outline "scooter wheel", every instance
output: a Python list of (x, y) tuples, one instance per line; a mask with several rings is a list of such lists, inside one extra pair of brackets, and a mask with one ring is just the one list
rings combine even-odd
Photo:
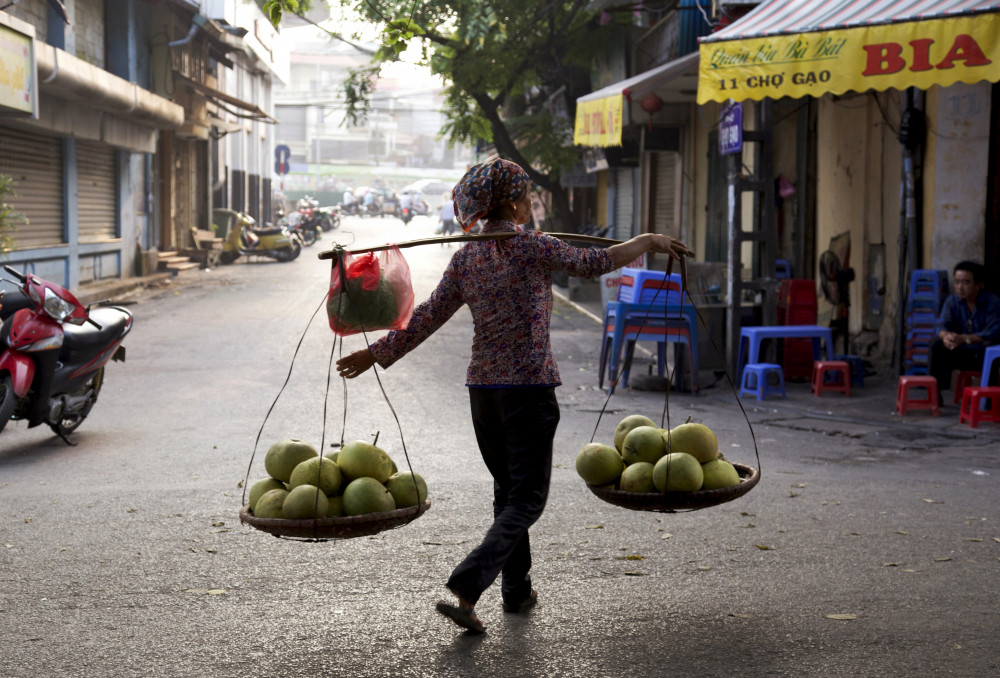
[(14, 392), (12, 380), (9, 375), (3, 375), (0, 379), (0, 431), (2, 431), (15, 412), (16, 401), (16, 397)]
[(224, 264), (231, 264), (235, 261), (238, 256), (237, 252), (229, 251), (224, 251), (220, 253), (220, 262)]

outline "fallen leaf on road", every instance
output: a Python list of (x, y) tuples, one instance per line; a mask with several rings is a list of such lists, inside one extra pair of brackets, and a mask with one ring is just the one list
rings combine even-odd
[(598, 525), (591, 525), (585, 526), (585, 529), (603, 529), (605, 525), (601, 524), (596, 524)]
[(747, 528), (754, 528), (756, 527), (755, 524), (751, 523), (748, 523), (740, 527)]
[(902, 572), (909, 573), (914, 573), (919, 572), (919, 570), (911, 569), (903, 569)]
[(759, 544), (755, 546), (760, 550), (773, 550), (772, 547)]
[(792, 498), (800, 496), (800, 493), (792, 491), (789, 491), (789, 497)]
[(927, 498), (925, 498), (921, 501), (932, 504), (941, 504), (945, 502)]
[(4, 546), (9, 549), (12, 548), (14, 548), (14, 544), (9, 543), (5, 543)]
[(128, 513), (133, 513), (137, 512), (137, 509), (130, 507), (126, 509), (127, 514)]
[(439, 546), (444, 544), (442, 542), (428, 541), (423, 541), (422, 544), (427, 545), (432, 545)]
[(981, 542), (984, 540), (981, 538), (968, 538), (967, 541), (974, 542)]
[(792, 485), (792, 487), (797, 488), (804, 488), (808, 485), (805, 483), (800, 483)]
[(896, 534), (903, 535), (909, 535), (909, 533), (905, 531), (903, 531), (899, 530), (901, 531), (896, 531)]
[(1000, 538), (996, 537), (992, 537), (992, 540), (996, 542), (1000, 543)]
[(860, 534), (856, 532), (852, 532), (848, 531), (846, 532), (841, 532), (842, 536), (860, 536)]
[(712, 567), (711, 566), (703, 565), (704, 566), (700, 566), (697, 568), (701, 571), (707, 571), (712, 569)]
[(209, 595), (221, 595), (226, 593), (227, 592), (223, 589), (211, 589), (207, 591), (208, 596)]
[(950, 561), (952, 557), (941, 557), (939, 558), (935, 558), (935, 562), (943, 562)]
[(750, 619), (754, 618), (754, 616), (750, 614), (733, 613), (729, 613), (728, 617), (729, 616), (742, 619)]
[(218, 529), (211, 531), (214, 533), (224, 533), (230, 531), (229, 528), (221, 528), (223, 529)]
[(642, 572), (632, 571), (626, 571), (622, 573), (627, 576), (646, 576), (646, 573)]
[(755, 514), (749, 513), (750, 512), (741, 511), (740, 514), (741, 516), (748, 517), (755, 517)]
[(27, 525), (28, 524), (32, 522), (32, 518), (25, 518), (24, 521)]
[(670, 533), (665, 533), (661, 535), (661, 539), (668, 539), (672, 537), (673, 535)]
[(902, 565), (900, 564), (902, 563), (888, 562), (887, 563), (883, 563), (882, 567), (894, 567)]
[(643, 560), (645, 556), (637, 555), (625, 555), (623, 556), (616, 556), (615, 558), (619, 560)]
[(853, 620), (857, 618), (857, 615), (853, 614), (828, 614), (824, 616), (829, 619), (846, 621), (849, 620)]
[(212, 527), (220, 527), (225, 525), (225, 521), (218, 521), (211, 524)]

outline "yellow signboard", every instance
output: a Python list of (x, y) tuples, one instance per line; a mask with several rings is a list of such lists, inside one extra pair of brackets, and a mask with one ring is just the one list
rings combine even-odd
[(577, 105), (574, 132), (574, 145), (599, 147), (622, 146), (623, 95), (617, 94), (612, 96), (588, 101), (578, 101)]
[(34, 115), (36, 95), (34, 86), (35, 74), (32, 38), (8, 27), (0, 24), (0, 111), (13, 111)]
[(697, 104), (716, 101), (815, 96), (856, 91), (916, 88), (925, 89), (935, 85), (946, 86), (959, 82), (1000, 81), (1000, 13), (967, 16), (848, 28), (799, 34), (701, 43), (700, 48), (700, 66)]

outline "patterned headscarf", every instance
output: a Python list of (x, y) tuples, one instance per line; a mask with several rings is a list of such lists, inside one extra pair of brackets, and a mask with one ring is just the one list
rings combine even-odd
[(515, 163), (496, 157), (472, 167), (453, 189), (453, 197), (457, 220), (466, 233), (476, 222), (495, 209), (507, 203), (513, 203), (520, 199), (529, 188), (529, 180), (525, 171)]

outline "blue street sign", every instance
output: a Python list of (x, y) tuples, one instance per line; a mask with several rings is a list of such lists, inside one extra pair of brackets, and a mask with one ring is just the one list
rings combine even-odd
[(286, 145), (278, 145), (275, 149), (275, 170), (276, 174), (281, 175), (287, 174), (289, 170), (290, 148)]
[(742, 108), (739, 103), (735, 103), (723, 109), (720, 115), (720, 120), (718, 134), (719, 154), (724, 155), (742, 152), (743, 135), (742, 118)]

